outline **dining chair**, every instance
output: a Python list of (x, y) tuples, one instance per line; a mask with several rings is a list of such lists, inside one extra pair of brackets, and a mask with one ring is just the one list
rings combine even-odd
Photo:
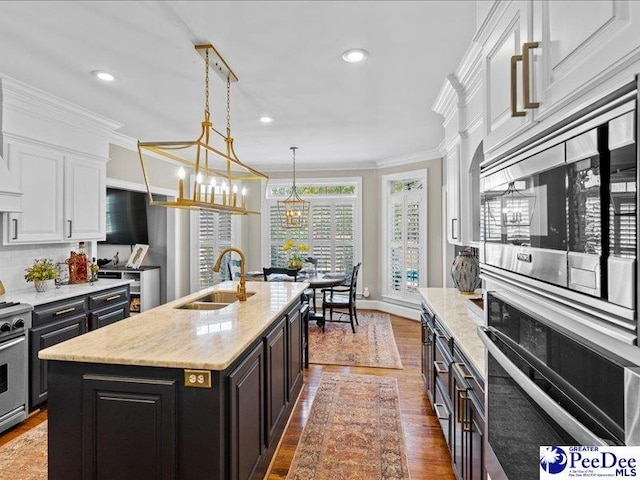
[(295, 269), (292, 269), (284, 267), (263, 267), (263, 271), (264, 281), (269, 281), (269, 276), (274, 274), (285, 275), (292, 277), (296, 282), (299, 270)]
[[(323, 330), (327, 321), (343, 323), (350, 323), (353, 333), (355, 333), (354, 319), (357, 326), (358, 324), (356, 309), (356, 293), (358, 273), (361, 265), (361, 262), (353, 267), (351, 278), (348, 285), (322, 289), (323, 297), (322, 301), (324, 322), (322, 326)], [(347, 312), (340, 312), (338, 319), (333, 319), (333, 310), (347, 310)], [(349, 320), (342, 320), (342, 317), (347, 314), (349, 315)], [(327, 320), (326, 313), (329, 308), (329, 317)]]

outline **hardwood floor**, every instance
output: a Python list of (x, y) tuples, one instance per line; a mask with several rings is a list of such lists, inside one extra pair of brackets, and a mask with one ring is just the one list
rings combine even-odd
[(0, 434), (0, 446), (5, 444), (40, 424), (47, 419), (47, 413), (46, 408), (35, 412), (26, 420), (15, 426)]
[[(421, 375), (420, 358), (420, 323), (392, 315), (391, 320), (395, 338), (403, 364), (403, 370), (362, 367), (349, 367), (311, 364), (309, 369), (305, 371), (305, 385), (266, 478), (270, 480), (284, 479), (288, 472), (298, 442), (306, 421), (323, 372), (333, 372), (354, 373), (397, 377), (398, 383), (401, 409), (410, 473), (413, 480), (451, 480), (455, 479), (451, 466), (451, 458), (437, 419), (429, 404)], [(0, 446), (36, 426), (48, 417), (45, 409), (34, 414), (25, 421), (0, 435)]]
[(421, 374), (420, 337), (420, 322), (390, 315), (395, 338), (404, 368), (400, 370), (364, 367), (350, 367), (311, 364), (309, 369), (305, 371), (305, 385), (266, 478), (270, 480), (284, 479), (288, 472), (302, 431), (309, 415), (310, 409), (323, 372), (353, 373), (397, 377), (409, 468), (413, 480), (442, 480), (455, 479), (451, 465), (451, 458), (438, 421), (429, 404)]

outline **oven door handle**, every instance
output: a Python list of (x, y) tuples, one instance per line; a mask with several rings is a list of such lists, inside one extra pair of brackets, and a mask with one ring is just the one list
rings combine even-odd
[(486, 327), (480, 326), (477, 328), (478, 336), (485, 345), (488, 351), (500, 365), (529, 396), (535, 402), (566, 431), (582, 445), (598, 445), (607, 446), (608, 442), (597, 436), (570, 414), (561, 407), (514, 365), (509, 359), (494, 343), (487, 333), (491, 331), (492, 327)]
[(7, 349), (17, 345), (22, 342), (25, 342), (25, 338), (26, 337), (22, 336), (6, 343), (0, 345), (0, 352)]

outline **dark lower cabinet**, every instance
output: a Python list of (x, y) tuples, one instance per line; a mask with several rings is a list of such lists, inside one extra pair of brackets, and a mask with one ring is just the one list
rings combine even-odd
[(299, 302), (278, 318), (224, 371), (210, 371), (211, 388), (197, 388), (185, 385), (185, 370), (176, 368), (53, 361), (48, 361), (49, 377), (48, 417), (49, 421), (49, 480), (164, 479), (250, 480), (263, 479), (302, 387), (302, 328)]
[(230, 457), (231, 461), (230, 472), (230, 479), (237, 480), (251, 478), (265, 448), (263, 431), (264, 419), (263, 415), (264, 409), (264, 357), (262, 345), (257, 345), (240, 365), (228, 376), (230, 396), (230, 408), (229, 412), (231, 445)]
[(457, 479), (462, 480), (486, 480), (485, 456), (483, 446), (485, 422), (483, 401), (484, 395), (484, 381), (470, 365), (462, 351), (442, 322), (423, 305), (422, 321), (422, 371), (427, 390), (451, 454), (452, 466)]
[[(122, 480), (138, 480), (144, 478), (151, 478), (159, 480), (171, 480), (176, 478), (176, 452), (175, 448), (176, 434), (176, 402), (177, 390), (175, 381), (156, 379), (124, 378), (96, 375), (84, 375), (82, 382), (82, 407), (83, 411), (82, 436), (83, 480), (109, 480), (115, 478)], [(123, 470), (122, 465), (128, 466)]]
[(47, 361), (38, 359), (38, 352), (41, 350), (78, 336), (85, 332), (86, 315), (83, 310), (82, 313), (73, 315), (64, 319), (41, 326), (29, 329), (29, 349), (30, 353), (29, 364), (30, 371), (29, 376), (29, 401), (30, 411), (42, 405), (47, 399)]
[(84, 295), (37, 306), (33, 312), (33, 325), (29, 332), (29, 389), (29, 410), (32, 411), (42, 406), (47, 400), (47, 362), (38, 358), (38, 352), (43, 349), (85, 333), (116, 322), (129, 317), (129, 285), (123, 285), (88, 295)]
[(297, 307), (290, 311), (287, 317), (288, 325), (288, 363), (289, 367), (288, 372), (288, 400), (291, 401), (295, 400), (303, 382), (303, 342), (304, 326), (300, 308)]
[(89, 321), (91, 330), (93, 330), (112, 324), (129, 317), (129, 301), (104, 308), (90, 312), (90, 317)]
[(273, 435), (275, 434), (278, 423), (287, 405), (288, 390), (287, 379), (288, 374), (287, 363), (287, 344), (286, 340), (287, 330), (287, 319), (283, 318), (276, 326), (272, 332), (265, 337), (266, 368), (267, 370), (266, 380), (267, 405), (266, 409), (267, 413), (266, 446), (270, 445)]

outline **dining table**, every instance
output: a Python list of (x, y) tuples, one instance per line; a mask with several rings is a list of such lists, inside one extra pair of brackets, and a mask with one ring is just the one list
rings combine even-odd
[[(324, 317), (322, 313), (318, 312), (316, 301), (316, 290), (320, 289), (329, 288), (341, 285), (348, 279), (347, 275), (343, 272), (336, 273), (328, 272), (303, 271), (299, 272), (296, 278), (286, 275), (272, 275), (269, 281), (290, 281), (305, 282), (309, 283), (309, 288), (313, 290), (312, 302), (313, 306), (309, 313), (309, 320), (315, 320), (320, 327), (324, 322)], [(247, 279), (254, 280), (262, 279), (262, 272), (247, 272)]]

